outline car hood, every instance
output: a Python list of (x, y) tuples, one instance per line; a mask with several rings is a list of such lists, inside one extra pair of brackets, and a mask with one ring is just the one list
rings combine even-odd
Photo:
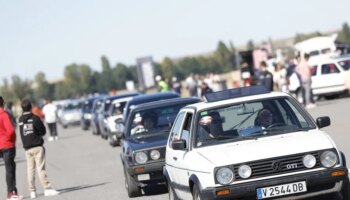
[(333, 142), (328, 135), (318, 130), (312, 130), (307, 132), (298, 132), (280, 135), (277, 135), (259, 138), (255, 140), (248, 140), (204, 147), (196, 149), (197, 153), (216, 166), (223, 166), (237, 163), (242, 163), (257, 160), (301, 153), (333, 148), (335, 147)]
[(160, 134), (156, 135), (138, 139), (134, 138), (125, 139), (127, 141), (134, 151), (156, 147), (166, 146), (168, 135), (164, 134)]

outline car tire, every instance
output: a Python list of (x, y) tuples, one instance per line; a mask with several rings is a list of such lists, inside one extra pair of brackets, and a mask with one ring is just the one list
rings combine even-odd
[(65, 130), (68, 126), (69, 125), (62, 125)]
[(130, 198), (135, 197), (141, 196), (142, 194), (141, 189), (137, 184), (137, 183), (124, 168), (125, 180), (125, 186), (128, 193), (128, 195)]
[(114, 139), (113, 136), (112, 137), (109, 133), (108, 137), (108, 141), (111, 146), (114, 147), (118, 146), (120, 143), (120, 139), (117, 138), (117, 140)]
[(195, 184), (193, 187), (192, 195), (193, 199), (194, 200), (201, 200), (202, 198), (200, 191), (197, 185)]

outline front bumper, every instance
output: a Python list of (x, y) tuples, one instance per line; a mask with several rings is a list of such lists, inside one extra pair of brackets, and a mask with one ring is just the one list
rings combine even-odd
[[(257, 188), (261, 188), (291, 183), (301, 181), (306, 181), (307, 189), (307, 193), (300, 193), (287, 196), (280, 196), (276, 198), (281, 199), (285, 198), (288, 199), (300, 199), (339, 191), (341, 187), (341, 181), (345, 180), (348, 176), (348, 172), (347, 168), (343, 167), (339, 167), (315, 172), (309, 172), (304, 174), (300, 174), (283, 177), (274, 178), (266, 180), (262, 180), (251, 182), (220, 187), (212, 188), (208, 188), (201, 191), (202, 197), (204, 199), (257, 199)], [(224, 189), (230, 189), (230, 194), (223, 196), (217, 196), (215, 192)], [(332, 177), (331, 174), (336, 171), (339, 171), (342, 170), (346, 173), (341, 176)]]
[[(133, 177), (135, 181), (139, 183), (139, 185), (145, 184), (149, 184), (161, 182), (165, 181), (165, 178), (163, 174), (163, 167), (165, 164), (164, 160), (160, 161), (159, 161), (141, 165), (129, 166), (127, 168), (127, 172)], [(140, 175), (145, 175), (147, 174), (149, 175), (149, 179), (147, 180), (139, 180)]]

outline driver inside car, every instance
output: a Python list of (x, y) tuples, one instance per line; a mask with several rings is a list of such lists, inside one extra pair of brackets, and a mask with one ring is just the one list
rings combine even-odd
[(156, 127), (158, 119), (158, 117), (156, 113), (152, 112), (146, 112), (142, 117), (141, 123), (142, 124), (138, 125), (131, 130), (131, 135), (145, 132), (149, 132)]
[(268, 109), (264, 108), (265, 109), (260, 110), (257, 116), (256, 120), (256, 124), (257, 126), (261, 126), (264, 129), (268, 128), (272, 123), (273, 121), (273, 116), (272, 112)]

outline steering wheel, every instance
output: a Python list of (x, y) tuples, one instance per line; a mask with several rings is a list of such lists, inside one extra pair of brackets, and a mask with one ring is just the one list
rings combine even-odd
[(278, 123), (274, 123), (268, 126), (266, 129), (269, 129), (275, 127), (281, 126), (285, 126), (287, 124), (279, 122)]

